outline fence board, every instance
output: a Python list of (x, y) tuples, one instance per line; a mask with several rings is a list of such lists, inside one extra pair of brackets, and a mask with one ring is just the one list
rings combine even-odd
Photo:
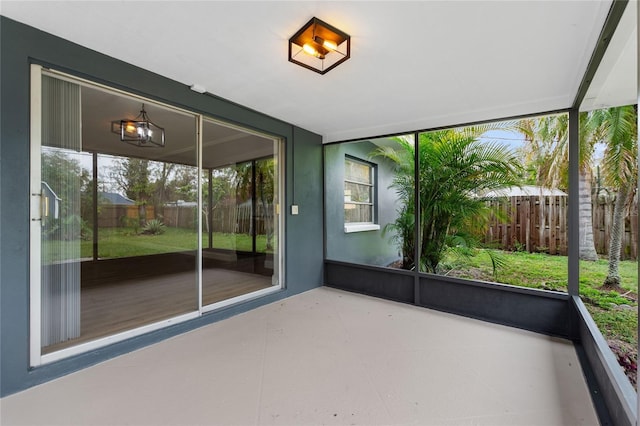
[(557, 225), (556, 216), (557, 212), (556, 203), (556, 196), (550, 196), (544, 201), (549, 203), (549, 224), (548, 241), (549, 253), (554, 255), (557, 254), (557, 243), (556, 245), (557, 237), (556, 227)]
[[(212, 232), (233, 233), (246, 233), (251, 234), (253, 225), (251, 204), (216, 206), (212, 211)], [(139, 206), (131, 205), (132, 206), (102, 204), (99, 211), (98, 222), (100, 228), (110, 228), (131, 226), (131, 221), (137, 221), (139, 213)], [(191, 229), (197, 229), (197, 207), (189, 205), (185, 206), (165, 205), (158, 217), (166, 226)], [(259, 235), (267, 234), (267, 221), (273, 221), (273, 207), (270, 203), (265, 208), (259, 202), (256, 206), (256, 216), (255, 220), (256, 232)], [(146, 206), (146, 220), (154, 219), (156, 215), (153, 206)], [(207, 222), (203, 217), (203, 228), (207, 231)]]
[[(506, 199), (496, 199), (488, 201), (489, 206), (495, 213), (489, 222), (489, 226), (483, 241), (507, 250), (525, 249), (530, 252), (545, 252), (563, 255), (567, 255), (567, 215), (568, 205), (566, 196), (516, 196)], [(594, 239), (596, 251), (603, 256), (607, 255), (613, 217), (614, 197), (602, 197), (593, 197), (592, 210)], [(627, 211), (621, 259), (638, 259), (638, 213), (637, 198)]]
[[(130, 226), (131, 222), (136, 222), (139, 218), (139, 206), (135, 205), (123, 205), (101, 204), (99, 207), (98, 222), (98, 226), (102, 228), (125, 227)], [(146, 220), (150, 220), (154, 218), (155, 214), (153, 206), (145, 206)]]
[(557, 201), (558, 205), (557, 209), (558, 213), (558, 224), (557, 228), (558, 234), (558, 251), (565, 255), (567, 254), (568, 238), (568, 218), (567, 197), (557, 197)]
[(545, 241), (546, 220), (545, 211), (545, 206), (547, 201), (546, 199), (540, 200), (538, 197), (537, 202), (538, 207), (536, 220), (538, 231), (538, 241)]

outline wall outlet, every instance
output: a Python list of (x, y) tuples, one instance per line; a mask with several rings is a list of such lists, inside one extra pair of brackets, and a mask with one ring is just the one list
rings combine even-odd
[(291, 215), (298, 215), (299, 211), (299, 206), (297, 205), (291, 205)]

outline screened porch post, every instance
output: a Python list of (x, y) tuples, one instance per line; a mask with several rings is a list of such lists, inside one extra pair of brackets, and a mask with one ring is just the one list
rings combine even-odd
[(568, 221), (568, 293), (572, 296), (579, 296), (579, 245), (580, 237), (579, 214), (579, 199), (580, 195), (579, 190), (579, 110), (573, 107), (569, 112), (569, 156)]

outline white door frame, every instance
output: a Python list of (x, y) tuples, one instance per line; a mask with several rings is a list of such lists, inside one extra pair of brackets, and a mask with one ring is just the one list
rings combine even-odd
[(30, 108), (30, 227), (29, 319), (30, 323), (29, 352), (30, 367), (35, 367), (106, 346), (127, 339), (167, 327), (171, 325), (197, 318), (205, 313), (279, 291), (284, 288), (284, 221), (280, 206), (284, 201), (285, 163), (286, 155), (283, 141), (279, 138), (239, 127), (243, 131), (273, 139), (278, 147), (278, 202), (276, 207), (278, 226), (278, 261), (279, 285), (202, 307), (202, 214), (198, 215), (197, 281), (198, 285), (198, 310), (171, 318), (73, 346), (43, 355), (41, 348), (41, 302), (41, 255), (42, 251), (41, 232), (42, 207), (41, 200), (42, 92), (42, 78), (44, 74), (79, 84), (93, 87), (154, 103), (195, 117), (196, 121), (199, 178), (198, 185), (198, 205), (200, 213), (202, 208), (202, 136), (203, 120), (211, 120), (226, 126), (237, 127), (226, 123), (189, 111), (86, 80), (45, 68), (33, 63), (30, 68), (31, 99)]

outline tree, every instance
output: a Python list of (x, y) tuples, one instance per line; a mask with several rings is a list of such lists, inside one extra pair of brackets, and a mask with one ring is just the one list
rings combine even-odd
[(144, 226), (146, 221), (146, 204), (152, 199), (153, 189), (150, 179), (151, 172), (149, 165), (150, 160), (146, 159), (126, 158), (124, 159), (115, 161), (111, 167), (110, 176), (120, 190), (124, 192), (127, 197), (134, 200), (138, 206), (139, 220), (140, 226)]
[(82, 216), (85, 199), (81, 194), (91, 193), (92, 180), (88, 171), (81, 167), (80, 161), (74, 158), (74, 152), (60, 149), (43, 147), (41, 169), (41, 181), (48, 185), (60, 200), (59, 217), (49, 216), (43, 219), (44, 233), (47, 238), (70, 240), (75, 240), (81, 237), (82, 232), (88, 229), (83, 223)]
[[(609, 270), (604, 285), (608, 287), (619, 288), (620, 282), (618, 267), (624, 232), (624, 211), (635, 192), (637, 177), (637, 106), (624, 106), (581, 113), (579, 131), (579, 194), (580, 260), (598, 260), (593, 237), (593, 225), (591, 211), (591, 192), (592, 173), (591, 164), (595, 146), (600, 142), (605, 144), (603, 176), (604, 182), (616, 191), (613, 222), (609, 244)], [(538, 183), (547, 186), (566, 186), (568, 166), (568, 124), (566, 115), (543, 117), (533, 124), (530, 119), (520, 121), (520, 131), (524, 133), (530, 142), (529, 153), (535, 153), (534, 163), (539, 165)]]
[(606, 146), (602, 163), (603, 178), (606, 185), (615, 189), (616, 193), (611, 234), (609, 244), (609, 257), (608, 274), (603, 283), (604, 287), (620, 289), (619, 264), (624, 233), (624, 210), (634, 195), (637, 184), (638, 173), (637, 154), (638, 149), (637, 140), (637, 104), (594, 111), (592, 114), (599, 125), (600, 134)]
[[(526, 145), (524, 149), (526, 162), (535, 172), (535, 179), (537, 184), (543, 187), (568, 189), (569, 151), (568, 118), (567, 113), (558, 115), (520, 120), (517, 125), (518, 130), (525, 135)], [(580, 230), (579, 251), (579, 259), (594, 261), (598, 259), (593, 236), (593, 228), (591, 194), (591, 159), (599, 133), (599, 123), (591, 114), (581, 113), (579, 128), (579, 179), (578, 183), (579, 201), (579, 226)]]
[(175, 165), (174, 172), (174, 176), (170, 183), (171, 191), (173, 192), (173, 196), (180, 200), (193, 202), (197, 201), (198, 172), (196, 167), (184, 165)]
[(273, 157), (265, 159), (255, 161), (256, 172), (256, 197), (259, 201), (264, 215), (264, 222), (266, 237), (266, 250), (273, 250), (274, 225), (273, 210), (273, 204), (275, 193), (275, 163)]
[(172, 175), (175, 165), (174, 163), (161, 162), (155, 169), (154, 196), (154, 209), (156, 213), (156, 217), (160, 216), (164, 216), (164, 205), (167, 199), (169, 177)]
[(415, 150), (412, 141), (400, 137), (396, 139), (398, 147), (381, 147), (373, 152), (372, 156), (380, 156), (388, 159), (395, 163), (395, 173), (390, 188), (395, 189), (400, 205), (397, 211), (397, 216), (395, 221), (386, 225), (383, 230), (383, 234), (391, 233), (391, 241), (397, 245), (402, 255), (402, 268), (409, 270), (415, 267), (415, 205), (414, 160)]
[[(206, 179), (203, 183), (202, 187), (203, 205), (203, 213), (205, 217), (205, 230), (209, 233), (213, 211), (221, 207), (224, 203), (228, 203), (233, 191), (232, 178), (234, 173), (230, 166), (211, 170), (211, 179)], [(209, 193), (211, 193), (211, 197), (209, 200)]]
[(41, 171), (42, 181), (46, 182), (61, 199), (60, 203), (61, 207), (60, 212), (61, 216), (66, 216), (72, 214), (79, 214), (79, 207), (75, 201), (80, 192), (88, 187), (91, 178), (88, 171), (82, 168), (79, 161), (71, 156), (73, 155), (60, 149), (47, 148), (49, 149), (43, 149), (42, 156)]
[[(236, 192), (239, 204), (246, 200), (252, 200), (254, 197), (261, 207), (264, 215), (264, 222), (266, 238), (266, 250), (273, 250), (274, 225), (273, 220), (273, 212), (270, 206), (273, 206), (275, 186), (275, 160), (271, 157), (238, 164), (236, 168)], [(255, 173), (255, 183), (252, 181)]]
[[(420, 193), (418, 214), (420, 221), (420, 269), (435, 274), (447, 247), (473, 246), (478, 223), (489, 216), (490, 210), (482, 195), (488, 191), (520, 184), (523, 170), (516, 155), (505, 146), (493, 142), (485, 143), (479, 141), (478, 137), (497, 126), (485, 125), (456, 129), (451, 129), (420, 134), (418, 144), (418, 158)], [(373, 155), (385, 157), (396, 163), (396, 172), (391, 186), (396, 190), (401, 204), (396, 221), (388, 227), (395, 232), (395, 238), (400, 244), (403, 256), (403, 268), (410, 269), (416, 267), (414, 260), (413, 232), (415, 224), (414, 179), (414, 144), (399, 137), (397, 147), (380, 147)]]

